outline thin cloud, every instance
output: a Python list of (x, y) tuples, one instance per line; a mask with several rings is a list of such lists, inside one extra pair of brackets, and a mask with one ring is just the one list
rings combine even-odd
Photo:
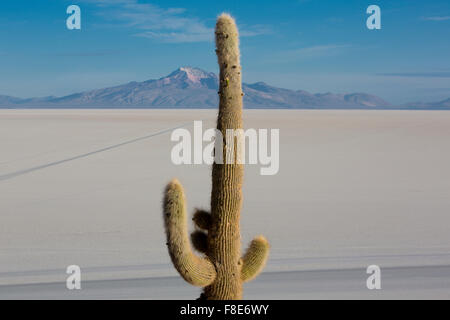
[(147, 38), (159, 40), (163, 42), (170, 43), (190, 43), (197, 42), (212, 41), (213, 39), (212, 32), (202, 33), (192, 33), (170, 32), (159, 32), (148, 31), (140, 33), (134, 35), (134, 36)]
[(111, 55), (114, 55), (120, 52), (116, 50), (112, 50), (110, 51), (96, 51), (76, 52), (56, 53), (53, 55), (57, 56), (64, 57), (99, 57)]
[(450, 16), (429, 16), (427, 17), (422, 17), (422, 20), (429, 21), (443, 21), (450, 20)]
[(264, 35), (273, 34), (273, 30), (269, 27), (264, 25), (261, 25), (247, 26), (244, 25), (239, 28), (241, 29), (239, 33), (241, 37), (251, 37)]
[(412, 72), (408, 73), (407, 72), (403, 73), (378, 73), (377, 76), (398, 77), (417, 78), (417, 77), (424, 78), (450, 78), (450, 72)]
[(321, 45), (306, 47), (290, 50), (283, 51), (278, 55), (285, 60), (291, 60), (306, 59), (322, 57), (332, 56), (340, 54), (345, 51), (345, 49), (352, 47), (346, 44), (341, 45), (333, 44), (327, 45)]
[[(212, 41), (214, 37), (214, 28), (208, 26), (202, 21), (196, 17), (189, 16), (185, 8), (163, 8), (153, 4), (145, 3), (140, 3), (136, 0), (83, 0), (86, 2), (96, 5), (102, 9), (99, 14), (106, 21), (113, 21), (123, 27), (124, 26), (137, 30), (134, 36), (147, 38), (169, 43), (198, 42)], [(261, 26), (255, 26), (243, 29), (242, 36), (257, 36), (267, 33), (268, 29)]]

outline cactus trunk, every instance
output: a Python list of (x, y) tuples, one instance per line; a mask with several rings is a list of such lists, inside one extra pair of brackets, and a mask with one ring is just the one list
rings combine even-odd
[(218, 18), (216, 26), (216, 49), (220, 71), (220, 87), (219, 91), (220, 101), (217, 123), (217, 128), (222, 134), (224, 140), (222, 145), (224, 164), (213, 163), (212, 174), (211, 213), (199, 209), (195, 214), (193, 219), (199, 229), (192, 234), (191, 240), (198, 251), (206, 256), (199, 258), (191, 250), (186, 232), (184, 209), (184, 194), (181, 186), (177, 180), (172, 181), (166, 189), (164, 204), (164, 216), (169, 252), (175, 266), (184, 279), (192, 284), (205, 287), (201, 298), (212, 300), (233, 300), (242, 299), (242, 284), (255, 278), (262, 270), (267, 260), (270, 245), (262, 235), (253, 240), (246, 254), (241, 258), (240, 245), (240, 213), (242, 205), (242, 189), (244, 168), (238, 159), (238, 143), (244, 143), (236, 137), (230, 139), (227, 130), (231, 129), (236, 130), (243, 129), (242, 111), (243, 101), (238, 31), (234, 19), (225, 13)]
[(243, 129), (242, 112), (242, 98), (241, 75), (238, 33), (235, 23), (231, 17), (222, 14), (216, 25), (216, 42), (218, 61), (220, 69), (220, 86), (219, 93), (220, 99), (217, 129), (221, 131), (224, 138), (223, 149), (225, 164), (213, 163), (212, 176), (211, 210), (212, 220), (212, 227), (209, 231), (208, 240), (209, 249), (208, 254), (216, 268), (217, 276), (213, 284), (205, 289), (205, 296), (209, 299), (229, 300), (242, 298), (242, 285), (239, 266), (240, 254), (240, 213), (242, 202), (243, 165), (235, 163), (225, 163), (231, 159), (227, 153), (232, 149), (227, 143), (233, 143), (236, 151), (236, 140), (226, 141), (227, 129)]

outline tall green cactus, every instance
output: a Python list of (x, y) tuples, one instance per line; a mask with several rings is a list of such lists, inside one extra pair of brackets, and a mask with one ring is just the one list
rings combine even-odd
[[(242, 284), (255, 278), (262, 270), (267, 260), (269, 252), (269, 244), (263, 236), (259, 236), (252, 241), (245, 255), (241, 258), (240, 241), (240, 214), (242, 203), (243, 165), (238, 163), (235, 156), (233, 163), (213, 164), (212, 175), (211, 212), (197, 210), (194, 214), (193, 220), (198, 229), (191, 236), (192, 245), (204, 256), (199, 257), (192, 251), (188, 237), (185, 198), (182, 186), (176, 179), (170, 182), (166, 188), (163, 206), (167, 243), (172, 262), (177, 270), (184, 279), (192, 285), (204, 287), (204, 291), (201, 298), (213, 300), (231, 300), (242, 299)], [(217, 128), (226, 138), (226, 129), (243, 129), (242, 113), (243, 97), (242, 88), (238, 31), (233, 18), (227, 14), (223, 14), (217, 19), (216, 30), (216, 50), (220, 71), (220, 87), (219, 91), (220, 101), (217, 123)], [(234, 146), (228, 146), (225, 138), (223, 144), (223, 159), (227, 159), (227, 150), (237, 150), (237, 140), (230, 141)]]

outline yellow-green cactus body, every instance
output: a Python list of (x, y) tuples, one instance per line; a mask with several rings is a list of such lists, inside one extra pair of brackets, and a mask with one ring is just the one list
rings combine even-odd
[(203, 287), (212, 283), (216, 276), (216, 271), (209, 259), (198, 257), (192, 252), (187, 231), (187, 220), (185, 208), (185, 200), (184, 191), (179, 181), (175, 179), (166, 187), (163, 208), (166, 234), (167, 238), (167, 244), (172, 261), (175, 267), (182, 277), (189, 283), (195, 286)]
[[(208, 235), (208, 255), (216, 267), (217, 275), (216, 279), (210, 286), (205, 289), (205, 296), (210, 299), (230, 300), (242, 298), (242, 283), (240, 273), (240, 212), (242, 204), (242, 189), (244, 168), (242, 164), (234, 163), (213, 164), (212, 175), (211, 210), (212, 225)], [(242, 89), (238, 31), (234, 21), (230, 16), (225, 14), (219, 17), (216, 26), (216, 43), (218, 62), (220, 70), (220, 96), (219, 112), (217, 122), (217, 129), (221, 131), (224, 138), (228, 129), (243, 129), (242, 110), (243, 105), (242, 96)], [(224, 162), (231, 162), (229, 157), (226, 152), (231, 149), (224, 139), (223, 148)]]
[(270, 247), (268, 242), (263, 236), (259, 236), (254, 239), (251, 243), (244, 256), (241, 261), (242, 265), (241, 278), (243, 282), (247, 282), (252, 280), (257, 277), (264, 267), (266, 262), (268, 258)]
[(194, 222), (199, 229), (192, 234), (191, 239), (197, 251), (206, 255), (202, 258), (198, 257), (192, 252), (187, 234), (185, 211), (184, 194), (181, 186), (176, 180), (171, 182), (167, 188), (164, 203), (164, 215), (169, 252), (175, 267), (186, 281), (192, 284), (205, 287), (202, 298), (213, 300), (233, 300), (242, 298), (242, 284), (255, 278), (262, 270), (267, 260), (269, 251), (269, 245), (266, 239), (261, 236), (254, 239), (245, 255), (241, 259), (240, 246), (240, 213), (242, 205), (242, 188), (244, 172), (244, 166), (237, 160), (238, 152), (227, 154), (229, 150), (237, 150), (238, 139), (226, 140), (228, 129), (243, 129), (242, 111), (243, 107), (243, 98), (239, 46), (239, 35), (234, 19), (226, 14), (222, 14), (218, 19), (216, 26), (216, 49), (220, 71), (220, 87), (219, 92), (220, 102), (217, 123), (217, 128), (223, 135), (223, 154), (224, 164), (213, 163), (212, 173), (211, 213), (201, 210), (196, 211), (193, 218)]

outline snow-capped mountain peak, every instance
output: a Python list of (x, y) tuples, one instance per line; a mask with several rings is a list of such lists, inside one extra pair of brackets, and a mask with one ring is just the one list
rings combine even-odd
[(218, 81), (217, 77), (214, 73), (208, 72), (198, 68), (188, 67), (181, 67), (176, 70), (166, 77), (160, 79), (165, 85), (172, 84), (177, 84), (186, 87), (184, 86), (204, 87), (212, 89), (217, 87)]

